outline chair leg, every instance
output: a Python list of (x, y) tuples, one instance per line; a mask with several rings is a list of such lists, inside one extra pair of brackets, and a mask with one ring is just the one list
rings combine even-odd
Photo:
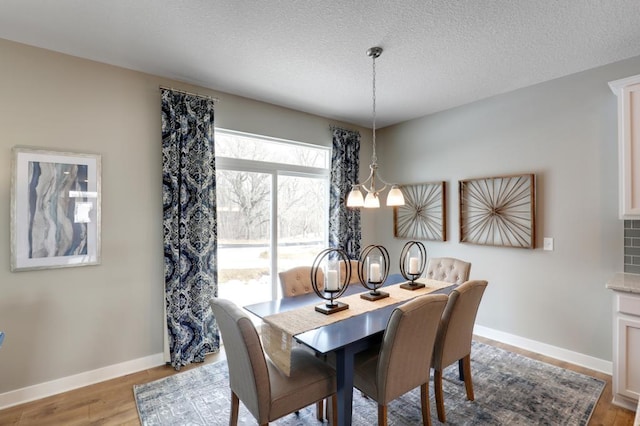
[(316, 402), (316, 416), (317, 420), (322, 421), (323, 421), (325, 417), (324, 414), (324, 399), (322, 399)]
[(463, 358), (462, 358), (458, 360), (459, 379), (461, 381), (464, 381), (465, 379), (465, 374), (463, 362)]
[(429, 382), (421, 385), (421, 406), (422, 410), (423, 426), (431, 426), (430, 410), (429, 401)]
[(474, 397), (473, 385), (471, 376), (471, 372), (470, 353), (462, 359), (463, 363), (464, 379), (467, 397), (468, 400), (473, 401)]
[(237, 395), (232, 391), (231, 394), (231, 409), (229, 425), (232, 426), (237, 426), (238, 421), (239, 403), (239, 399)]
[(387, 407), (386, 405), (378, 404), (378, 426), (387, 426)]
[(434, 368), (434, 388), (436, 404), (438, 418), (440, 422), (446, 422), (446, 416), (444, 407), (443, 388), (443, 379), (442, 372)]
[[(336, 393), (331, 396), (331, 409), (329, 410), (329, 406), (327, 403), (327, 416), (328, 420), (330, 419), (331, 424), (336, 425), (338, 425), (338, 413), (337, 404), (338, 402), (337, 397), (337, 393)], [(331, 412), (331, 415), (329, 415), (329, 411)]]

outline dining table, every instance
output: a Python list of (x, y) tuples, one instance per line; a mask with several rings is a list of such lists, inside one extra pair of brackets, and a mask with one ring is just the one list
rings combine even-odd
[[(337, 416), (339, 425), (351, 425), (353, 396), (354, 368), (354, 360), (356, 354), (380, 343), (390, 317), (394, 309), (403, 302), (398, 302), (351, 316), (342, 320), (308, 330), (292, 336), (299, 344), (305, 345), (320, 355), (333, 353), (335, 357), (335, 363), (337, 386)], [(278, 299), (244, 306), (244, 309), (262, 319), (266, 317), (304, 307), (315, 305), (323, 301), (314, 292), (302, 295)], [(349, 285), (341, 297), (370, 291), (357, 283)], [(441, 287), (428, 294), (448, 294), (456, 288), (456, 284), (438, 282)], [(386, 280), (382, 288), (407, 281), (401, 274), (391, 274)]]

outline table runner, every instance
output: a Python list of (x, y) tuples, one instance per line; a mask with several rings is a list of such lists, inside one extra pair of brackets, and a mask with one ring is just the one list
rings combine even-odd
[(379, 290), (389, 293), (389, 297), (373, 301), (369, 301), (361, 298), (360, 293), (336, 299), (349, 305), (349, 309), (328, 315), (315, 311), (315, 306), (325, 301), (319, 298), (317, 303), (289, 311), (271, 315), (264, 316), (261, 335), (264, 349), (274, 364), (285, 374), (290, 375), (290, 351), (296, 344), (292, 336), (346, 319), (353, 316), (372, 311), (391, 305), (407, 301), (416, 297), (436, 291), (454, 285), (450, 283), (422, 278), (415, 281), (426, 286), (415, 290), (407, 290), (399, 287), (402, 283), (381, 288)]

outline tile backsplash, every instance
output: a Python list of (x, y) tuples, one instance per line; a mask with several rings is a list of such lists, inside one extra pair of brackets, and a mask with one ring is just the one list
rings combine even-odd
[(640, 220), (624, 220), (624, 272), (627, 273), (640, 274)]

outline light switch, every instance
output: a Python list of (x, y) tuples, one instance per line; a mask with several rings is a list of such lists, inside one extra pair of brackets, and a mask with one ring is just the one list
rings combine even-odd
[(550, 237), (544, 237), (543, 245), (543, 249), (546, 251), (553, 251), (554, 249), (554, 239)]

